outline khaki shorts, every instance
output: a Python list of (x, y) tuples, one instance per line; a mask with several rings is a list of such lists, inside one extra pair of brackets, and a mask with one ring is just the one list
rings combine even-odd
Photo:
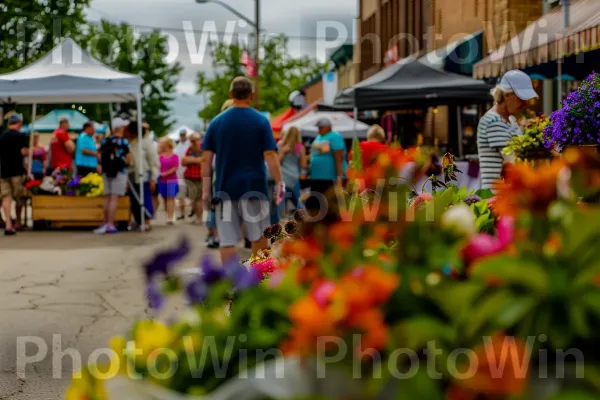
[(252, 242), (258, 241), (263, 235), (264, 230), (270, 225), (270, 205), (268, 200), (248, 199), (247, 200), (223, 201), (216, 207), (217, 228), (219, 235), (221, 247), (232, 247), (239, 243), (242, 237), (241, 227), (244, 226), (244, 231), (248, 239)]
[(14, 177), (3, 179), (5, 178), (0, 179), (0, 200), (8, 197), (12, 198), (16, 200), (19, 199), (25, 195), (25, 186), (24, 188), (25, 176), (18, 176)]
[(193, 201), (197, 201), (202, 200), (202, 194), (203, 184), (201, 180), (186, 180), (187, 197), (191, 200)]

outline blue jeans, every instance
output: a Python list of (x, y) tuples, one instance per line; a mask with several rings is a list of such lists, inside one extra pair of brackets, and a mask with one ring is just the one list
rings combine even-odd
[(208, 214), (206, 223), (206, 227), (210, 229), (215, 229), (217, 228), (216, 221), (216, 211), (210, 210)]
[(271, 225), (278, 224), (285, 210), (286, 204), (290, 199), (297, 209), (305, 208), (300, 199), (300, 181), (295, 186), (291, 188), (286, 186), (285, 199), (277, 206), (274, 196), (274, 184), (270, 183), (269, 182), (270, 203), (270, 219)]

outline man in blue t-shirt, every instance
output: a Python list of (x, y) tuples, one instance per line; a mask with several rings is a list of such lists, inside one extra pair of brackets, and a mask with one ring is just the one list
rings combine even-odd
[(98, 162), (98, 155), (96, 143), (94, 138), (95, 130), (93, 122), (86, 122), (83, 126), (83, 130), (80, 134), (77, 140), (75, 154), (75, 164), (77, 172), (77, 175), (84, 177), (89, 174), (97, 172)]
[(251, 107), (253, 96), (253, 86), (251, 81), (243, 76), (233, 79), (230, 90), (230, 95), (233, 100), (233, 106), (212, 120), (208, 128), (202, 147), (204, 154), (204, 161), (202, 167), (203, 199), (207, 207), (210, 203), (213, 169), (212, 165), (213, 155), (216, 155), (215, 203), (218, 200), (217, 213), (217, 228), (220, 238), (221, 256), (224, 262), (237, 256), (234, 246), (241, 240), (241, 227), (243, 223), (246, 236), (251, 241), (253, 254), (269, 246), (262, 233), (269, 225), (269, 207), (265, 161), (276, 183), (276, 198), (280, 198), (284, 190), (275, 140), (268, 119)]
[(332, 122), (327, 118), (322, 118), (316, 124), (319, 134), (312, 144), (310, 151), (310, 163), (309, 172), (310, 178), (311, 196), (306, 203), (306, 208), (310, 210), (320, 209), (326, 193), (336, 184), (341, 185), (344, 178), (347, 167), (345, 142), (343, 138), (339, 133), (332, 130)]

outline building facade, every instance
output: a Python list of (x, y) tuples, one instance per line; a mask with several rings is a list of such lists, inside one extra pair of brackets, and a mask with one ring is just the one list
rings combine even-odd
[[(363, 80), (382, 70), (388, 65), (410, 55), (420, 55), (440, 49), (444, 49), (447, 45), (479, 31), (483, 32), (482, 54), (480, 58), (485, 58), (488, 53), (499, 47), (542, 15), (544, 0), (359, 0), (359, 15), (357, 27), (358, 37), (354, 50), (355, 63), (359, 63), (355, 73), (357, 82)], [(426, 142), (444, 144), (449, 142), (449, 124), (456, 130), (456, 114), (447, 107), (430, 108), (426, 114), (423, 127), (423, 134), (431, 139)]]

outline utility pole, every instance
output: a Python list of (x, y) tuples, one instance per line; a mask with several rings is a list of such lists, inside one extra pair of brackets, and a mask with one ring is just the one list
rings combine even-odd
[(260, 0), (255, 0), (255, 34), (256, 38), (255, 59), (255, 93), (254, 97), (256, 109), (260, 111), (260, 23), (261, 25), (260, 16)]

